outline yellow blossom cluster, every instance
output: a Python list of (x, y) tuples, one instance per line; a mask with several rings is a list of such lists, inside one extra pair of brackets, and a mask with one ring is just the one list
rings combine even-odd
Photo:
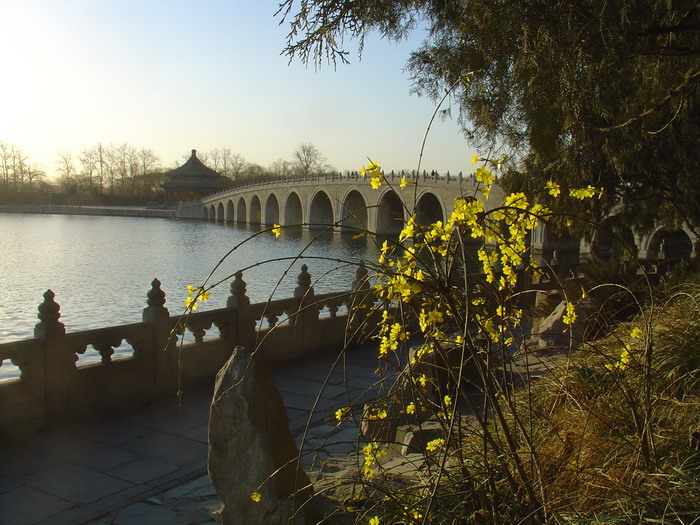
[(361, 172), (361, 176), (365, 178), (368, 173), (370, 176), (370, 184), (373, 189), (378, 189), (384, 179), (384, 175), (382, 174), (381, 167), (375, 162), (371, 161), (367, 166), (363, 166)]
[(442, 438), (438, 438), (428, 442), (426, 445), (426, 450), (433, 452), (437, 450), (445, 445), (445, 440)]
[(397, 350), (400, 342), (407, 340), (410, 335), (401, 323), (394, 323), (390, 325), (385, 323), (380, 327), (380, 355), (385, 356), (388, 352)]
[(363, 468), (363, 473), (366, 478), (372, 478), (375, 472), (374, 469), (378, 459), (386, 455), (386, 450), (380, 448), (380, 444), (377, 442), (370, 442), (362, 448), (362, 454), (364, 455)]
[(184, 302), (186, 308), (190, 310), (196, 310), (200, 302), (207, 302), (211, 293), (203, 287), (194, 287), (188, 284), (187, 289), (188, 295)]
[(566, 308), (562, 320), (566, 325), (572, 325), (577, 317), (573, 303), (567, 301)]
[(625, 370), (631, 360), (631, 356), (630, 352), (631, 348), (629, 344), (625, 344), (622, 352), (619, 359), (613, 363), (606, 363), (605, 366), (608, 370), (615, 370), (613, 369)]
[[(591, 185), (581, 188), (569, 188), (569, 196), (581, 200), (583, 200), (596, 197), (600, 199), (603, 195), (603, 189)], [(561, 187), (559, 183), (550, 180), (545, 184), (545, 188), (551, 196), (558, 197), (561, 193)]]
[(603, 190), (595, 187), (589, 184), (586, 188), (574, 188), (569, 190), (569, 194), (570, 196), (580, 200), (596, 197), (600, 199), (603, 194)]

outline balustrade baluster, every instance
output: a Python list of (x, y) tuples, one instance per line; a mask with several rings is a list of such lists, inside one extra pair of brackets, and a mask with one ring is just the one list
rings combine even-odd
[(164, 305), (166, 301), (166, 294), (161, 288), (161, 283), (158, 279), (154, 279), (151, 284), (151, 288), (147, 293), (147, 306), (142, 313), (142, 321), (151, 324), (153, 328), (151, 341), (140, 341), (135, 350), (135, 356), (144, 357), (144, 363), (154, 363), (155, 369), (155, 383), (158, 388), (176, 387), (177, 383), (177, 354), (174, 350), (176, 339), (175, 334), (171, 334), (170, 318), (168, 310)]
[(352, 283), (352, 287), (353, 291), (361, 290), (365, 289), (369, 289), (368, 276), (368, 271), (365, 266), (364, 261), (361, 260), (355, 272), (355, 278)]
[(40, 321), (35, 327), (34, 334), (36, 338), (43, 341), (43, 347), (45, 367), (43, 380), (44, 384), (46, 401), (45, 408), (48, 414), (64, 412), (68, 406), (68, 392), (71, 372), (75, 370), (75, 365), (77, 358), (75, 351), (66, 344), (65, 337), (66, 333), (64, 324), (58, 321), (60, 317), (60, 305), (54, 301), (55, 293), (49, 289), (43, 294), (44, 300), (38, 307), (38, 317)]
[(314, 292), (313, 288), (311, 285), (311, 277), (308, 272), (308, 268), (306, 264), (302, 264), (301, 271), (297, 277), (297, 286), (294, 291), (294, 297), (297, 298), (314, 297)]
[(297, 313), (293, 315), (293, 326), (302, 341), (302, 347), (306, 348), (317, 334), (315, 329), (319, 319), (319, 311), (318, 307), (314, 305), (315, 301), (314, 289), (311, 285), (312, 279), (308, 271), (307, 265), (303, 264), (300, 272), (297, 277), (297, 286), (294, 291), (294, 297), (299, 300), (299, 304)]
[(234, 346), (241, 345), (253, 352), (256, 335), (256, 319), (252, 317), (250, 306), (250, 300), (246, 294), (246, 283), (243, 279), (241, 271), (237, 271), (234, 275), (234, 279), (231, 283), (230, 288), (231, 293), (227, 301), (227, 307), (235, 310), (235, 317), (232, 321), (232, 326), (235, 326), (235, 333), (232, 342)]
[(49, 289), (43, 294), (44, 300), (38, 307), (38, 317), (41, 321), (35, 325), (34, 334), (35, 338), (45, 339), (56, 336), (65, 335), (65, 325), (57, 320), (61, 317), (60, 310), (60, 305), (54, 301), (55, 295), (53, 291)]

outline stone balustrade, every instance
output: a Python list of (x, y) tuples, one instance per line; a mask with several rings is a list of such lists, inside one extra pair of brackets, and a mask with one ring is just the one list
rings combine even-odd
[[(230, 193), (231, 189), (239, 191), (277, 186), (297, 186), (301, 184), (317, 184), (350, 181), (356, 181), (365, 179), (358, 172), (335, 172), (324, 174), (320, 174), (303, 177), (280, 177), (259, 181), (238, 183), (233, 187), (208, 194), (208, 198)], [(403, 170), (399, 172), (382, 173), (389, 182), (400, 182), (403, 176), (409, 182), (452, 184), (469, 184), (473, 185), (477, 184), (474, 174), (463, 175), (461, 171), (458, 175), (452, 175), (448, 172), (444, 175), (439, 174), (434, 170), (429, 173), (425, 170), (421, 173), (414, 171), (408, 172)]]
[[(67, 333), (60, 319), (60, 308), (51, 289), (45, 293), (32, 339), (0, 344), (0, 364), (10, 362), (19, 369), (19, 377), (0, 382), (0, 433), (15, 433), (27, 428), (36, 428), (51, 422), (103, 411), (134, 408), (156, 398), (177, 393), (183, 385), (209, 383), (237, 345), (253, 348), (258, 358), (268, 363), (298, 361), (324, 351), (340, 351), (344, 346), (356, 342), (374, 298), (367, 281), (367, 270), (360, 264), (351, 290), (315, 295), (307, 267), (303, 265), (293, 297), (252, 304), (246, 294), (246, 284), (240, 271), (231, 283), (227, 307), (172, 316), (165, 307), (165, 294), (156, 278), (147, 296), (147, 306), (143, 311), (142, 322)], [(77, 366), (79, 355), (93, 353), (93, 363)]]

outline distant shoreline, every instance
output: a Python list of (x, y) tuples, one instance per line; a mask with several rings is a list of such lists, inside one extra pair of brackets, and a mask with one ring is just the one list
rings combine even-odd
[(41, 205), (0, 205), (0, 213), (41, 214), (80, 215), (103, 216), (140, 217), (153, 218), (176, 218), (176, 209), (151, 209), (143, 207), (99, 206)]

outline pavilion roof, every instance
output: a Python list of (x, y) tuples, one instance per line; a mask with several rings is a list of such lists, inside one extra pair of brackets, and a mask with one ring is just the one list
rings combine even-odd
[(180, 177), (182, 176), (190, 178), (203, 177), (221, 177), (220, 173), (219, 173), (203, 164), (196, 155), (196, 150), (192, 149), (191, 156), (183, 165), (169, 171), (165, 175), (169, 177)]

